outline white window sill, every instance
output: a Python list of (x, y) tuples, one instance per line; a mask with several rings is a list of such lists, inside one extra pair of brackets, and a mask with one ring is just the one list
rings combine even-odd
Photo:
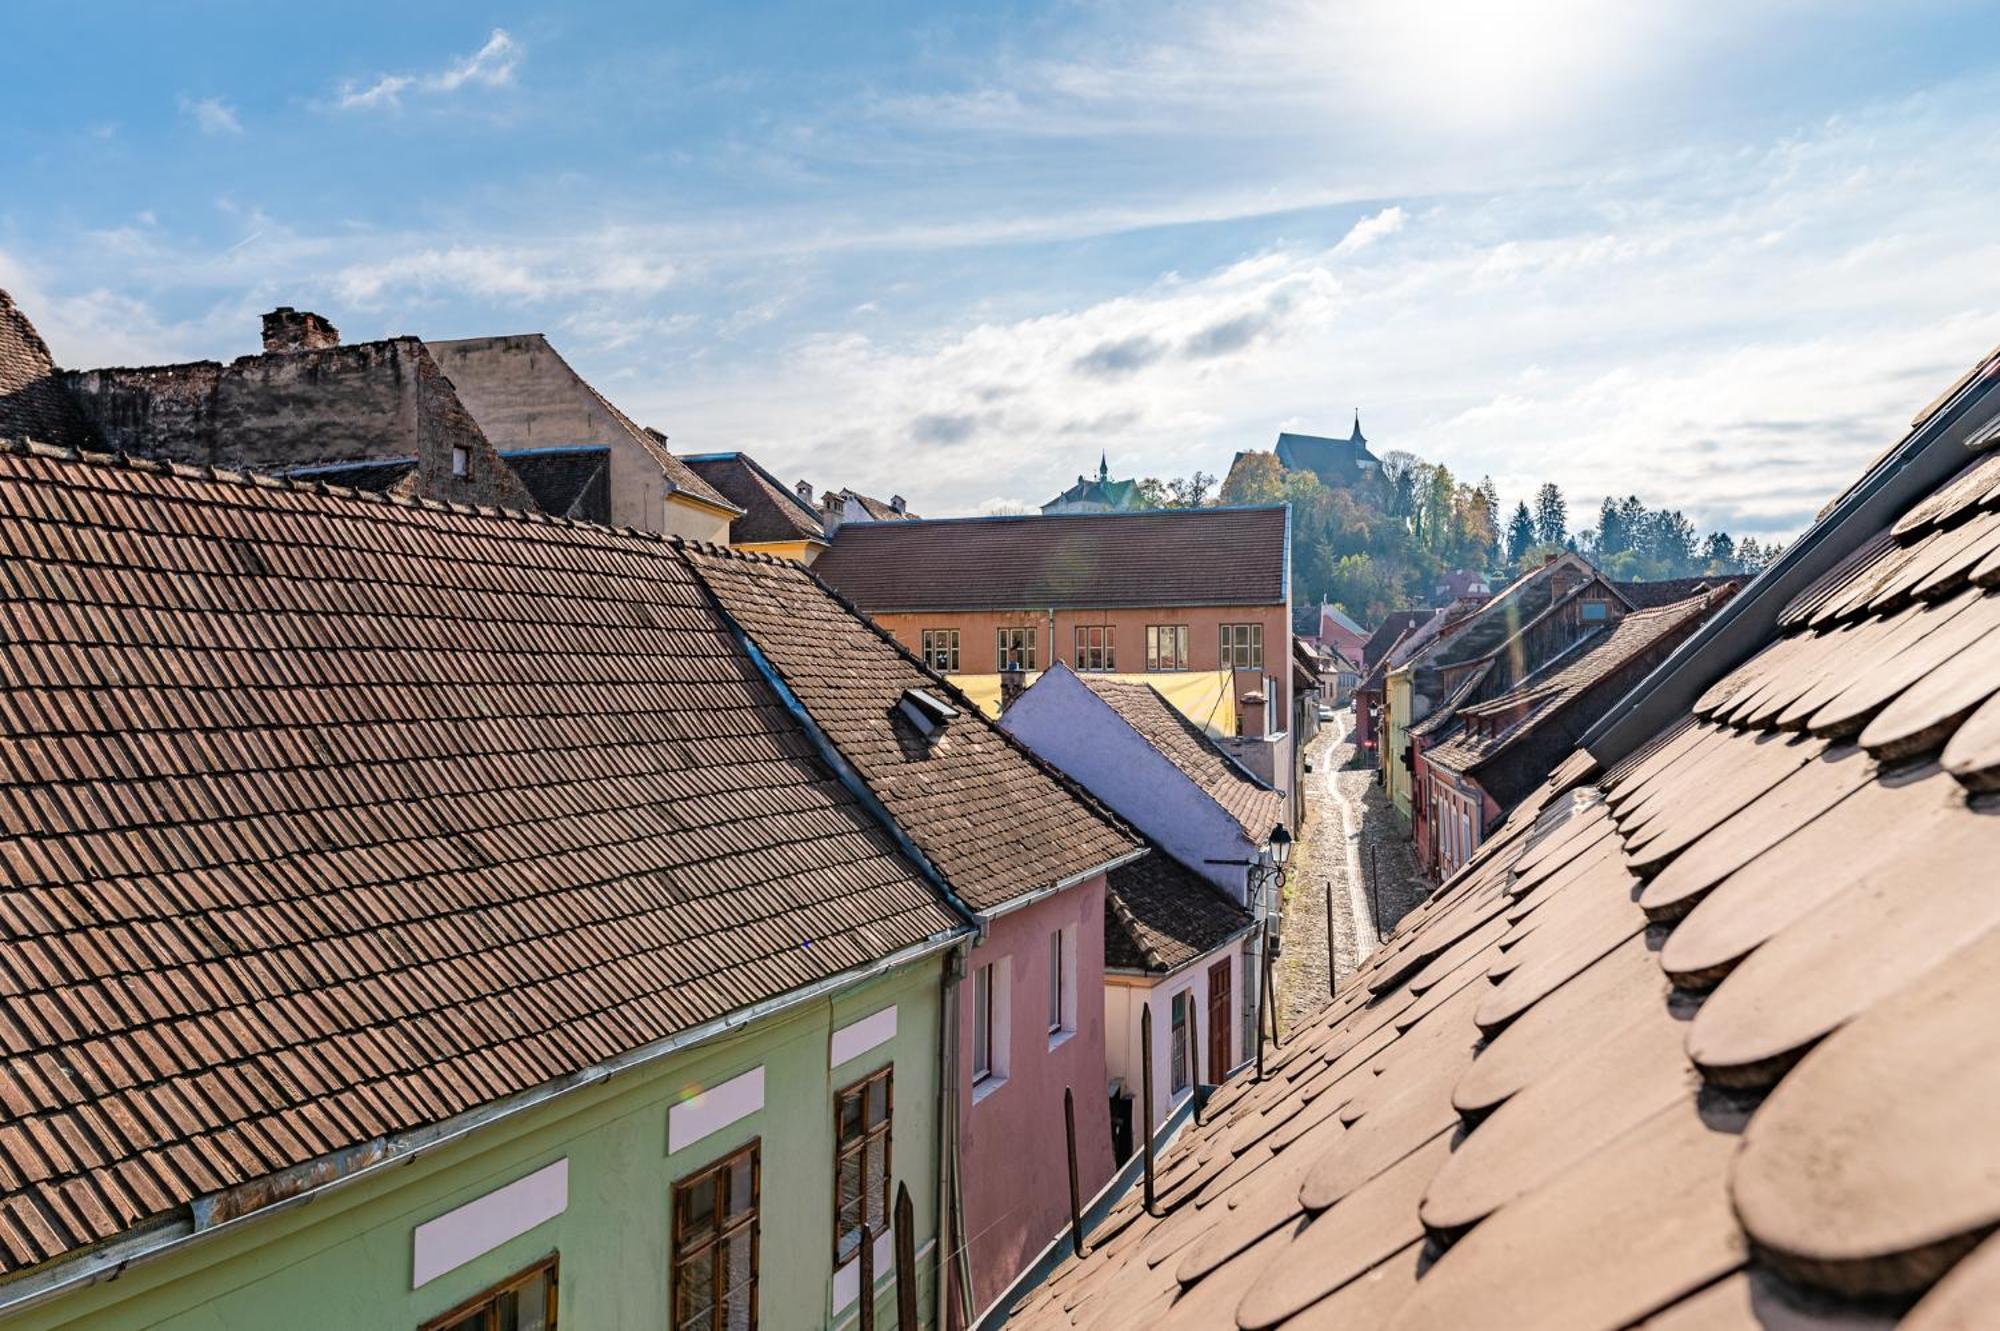
[(1048, 1050), (1052, 1052), (1073, 1038), (1076, 1033), (1076, 1028), (1070, 1027), (1050, 1032), (1048, 1039)]
[(973, 1103), (977, 1105), (1007, 1084), (1007, 1077), (994, 1073), (974, 1084), (972, 1094)]

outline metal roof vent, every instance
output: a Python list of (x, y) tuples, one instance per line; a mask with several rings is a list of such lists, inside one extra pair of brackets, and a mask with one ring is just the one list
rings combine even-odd
[(923, 689), (911, 688), (903, 691), (896, 709), (928, 740), (933, 740), (944, 731), (951, 721), (960, 715), (959, 710), (935, 695)]

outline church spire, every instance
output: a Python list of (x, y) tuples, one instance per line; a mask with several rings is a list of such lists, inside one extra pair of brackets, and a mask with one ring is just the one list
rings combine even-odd
[(1108, 454), (1101, 452), (1100, 461), (1099, 479), (1100, 483), (1108, 482)]
[(1364, 445), (1368, 442), (1360, 429), (1358, 407), (1354, 413), (1354, 419), (1352, 431), (1349, 442), (1359, 445)]

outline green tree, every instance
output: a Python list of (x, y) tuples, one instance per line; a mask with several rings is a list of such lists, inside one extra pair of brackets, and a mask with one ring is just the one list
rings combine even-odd
[(1536, 525), (1526, 501), (1520, 501), (1517, 505), (1508, 527), (1506, 558), (1510, 566), (1519, 564), (1534, 546), (1536, 538)]
[(1542, 484), (1537, 493), (1534, 519), (1537, 542), (1544, 546), (1559, 547), (1564, 544), (1567, 533), (1567, 505), (1560, 489), (1554, 482)]
[[(1220, 495), (1221, 501), (1226, 504), (1275, 502), (1282, 498), (1287, 473), (1272, 452), (1252, 452), (1243, 457), (1230, 471)], [(1203, 475), (1197, 472), (1197, 480)]]

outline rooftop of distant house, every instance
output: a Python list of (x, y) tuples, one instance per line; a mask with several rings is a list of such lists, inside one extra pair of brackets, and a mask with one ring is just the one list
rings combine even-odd
[[(1114, 607), (1283, 604), (1287, 595), (1288, 510), (1283, 504), (1109, 513), (975, 517), (841, 526), (814, 571), (870, 613), (936, 609)], [(923, 569), (923, 578), (909, 577), (910, 569)]]

